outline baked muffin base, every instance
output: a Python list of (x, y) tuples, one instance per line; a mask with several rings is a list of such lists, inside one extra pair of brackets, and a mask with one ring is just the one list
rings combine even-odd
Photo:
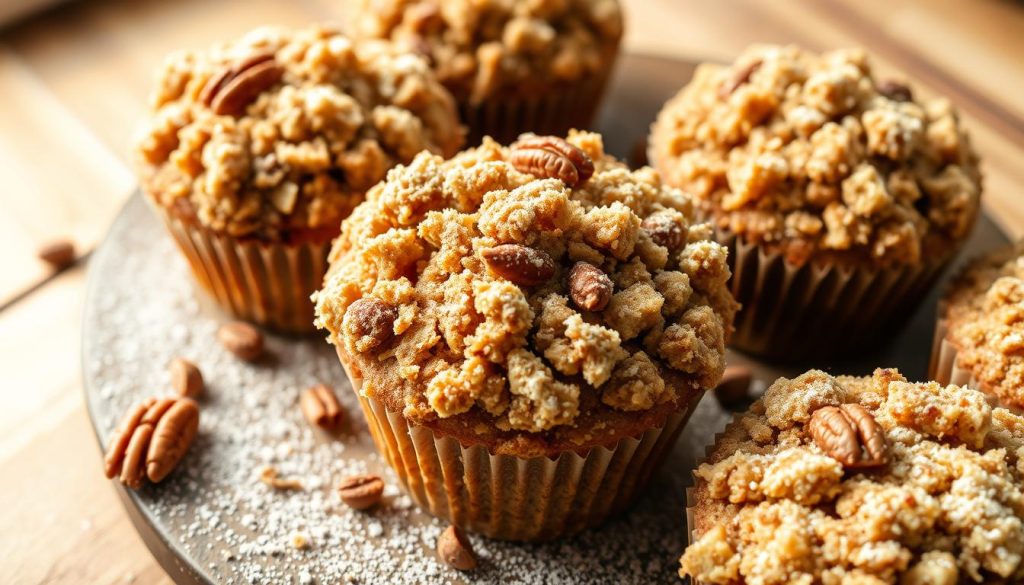
[(605, 446), (595, 446), (582, 453), (564, 451), (556, 457), (522, 457), (490, 453), (484, 445), (464, 446), (455, 438), (409, 421), (402, 413), (389, 410), (383, 402), (360, 392), (362, 380), (342, 349), (338, 354), (360, 403), (378, 450), (398, 475), (406, 490), (419, 507), (466, 530), (501, 540), (540, 542), (566, 537), (596, 526), (629, 506), (664, 461), (703, 394), (697, 391), (682, 408), (668, 416), (663, 424)]

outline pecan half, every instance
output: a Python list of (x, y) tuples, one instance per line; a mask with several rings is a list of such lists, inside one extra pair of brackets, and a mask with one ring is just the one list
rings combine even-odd
[(857, 404), (844, 404), (838, 407), (831, 406), (820, 408), (814, 412), (808, 424), (808, 429), (815, 443), (830, 456), (837, 460), (847, 468), (856, 469), (883, 466), (888, 462), (888, 448), (884, 432), (870, 413), (863, 407)]
[(469, 571), (476, 567), (477, 561), (470, 542), (464, 533), (454, 525), (450, 525), (440, 536), (437, 543), (437, 553), (439, 558), (448, 565), (460, 571)]
[(230, 65), (224, 67), (208, 79), (199, 95), (199, 101), (212, 109), (216, 114), (237, 116), (244, 112), (245, 108), (261, 93), (276, 84), (282, 77), (285, 69), (274, 60), (274, 53), (270, 51), (261, 51)]
[(255, 327), (245, 322), (235, 321), (223, 325), (218, 329), (217, 337), (221, 344), (232, 353), (241, 359), (252, 362), (257, 360), (262, 356), (264, 349), (264, 341), (262, 333)]
[(357, 510), (364, 510), (377, 504), (381, 499), (384, 488), (384, 481), (378, 475), (360, 475), (345, 477), (339, 485), (338, 492), (343, 502), (350, 507)]
[(546, 178), (557, 178), (570, 187), (575, 187), (584, 183), (593, 175), (595, 169), (592, 159), (582, 150), (561, 138), (553, 136), (537, 136), (524, 138), (513, 145), (508, 161), (520, 172)]
[(518, 285), (525, 286), (534, 286), (544, 283), (554, 275), (555, 267), (553, 260), (546, 252), (516, 244), (502, 244), (481, 251), (481, 255), (490, 270), (497, 275)]
[(900, 102), (907, 102), (912, 101), (913, 97), (912, 91), (906, 84), (890, 79), (879, 82), (876, 87), (877, 91), (882, 95), (892, 100)]
[(151, 398), (129, 410), (116, 430), (105, 456), (105, 473), (108, 478), (119, 477), (120, 481), (132, 489), (140, 488), (145, 477), (155, 484), (162, 481), (177, 465), (184, 456), (194, 439), (198, 429), (199, 409), (193, 400), (186, 398), (155, 399)]
[(323, 428), (335, 428), (340, 424), (342, 416), (341, 406), (333, 390), (326, 385), (318, 384), (304, 391), (300, 399), (300, 407), (305, 417), (310, 423)]
[(749, 81), (753, 74), (761, 67), (762, 62), (759, 58), (745, 65), (732, 71), (732, 75), (719, 88), (719, 96), (724, 99), (727, 98), (741, 86)]
[(642, 221), (641, 227), (650, 237), (652, 241), (658, 245), (667, 248), (671, 253), (680, 248), (684, 242), (685, 236), (684, 230), (680, 223), (670, 216), (662, 213), (656, 213), (649, 216)]
[(343, 321), (343, 326), (347, 332), (363, 342), (360, 345), (364, 351), (377, 346), (389, 340), (394, 334), (394, 323), (398, 315), (398, 309), (378, 299), (371, 297), (365, 297), (355, 301), (349, 306)]
[(575, 264), (569, 272), (568, 285), (570, 295), (575, 304), (581, 308), (590, 311), (601, 311), (606, 307), (612, 298), (613, 290), (613, 284), (610, 278), (600, 269), (589, 263), (581, 261)]
[(182, 396), (195, 399), (201, 394), (204, 388), (204, 382), (202, 374), (198, 367), (191, 362), (182, 358), (175, 358), (172, 362), (170, 367), (171, 383), (172, 387)]

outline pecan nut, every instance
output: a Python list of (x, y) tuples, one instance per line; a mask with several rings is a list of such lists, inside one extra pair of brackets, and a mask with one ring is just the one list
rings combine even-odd
[(108, 478), (119, 477), (120, 482), (133, 489), (141, 487), (144, 477), (155, 483), (162, 481), (177, 465), (184, 456), (194, 439), (198, 429), (199, 411), (197, 404), (189, 398), (156, 399), (150, 398), (130, 410), (122, 420), (114, 434), (105, 456), (105, 473)]
[(829, 406), (818, 409), (813, 414), (808, 424), (809, 431), (815, 443), (827, 454), (842, 463), (844, 467), (852, 469), (871, 468), (885, 465), (888, 460), (888, 447), (884, 432), (872, 415), (863, 407), (858, 404), (844, 404), (838, 407)]
[(252, 362), (257, 360), (262, 356), (264, 348), (264, 341), (262, 333), (256, 327), (244, 322), (236, 321), (222, 325), (217, 332), (217, 338), (226, 349), (241, 359)]
[(297, 478), (289, 477), (281, 477), (277, 469), (271, 466), (267, 466), (262, 469), (260, 475), (260, 481), (265, 484), (277, 490), (287, 491), (294, 490), (303, 490), (303, 483)]
[(601, 311), (606, 307), (612, 298), (613, 290), (613, 284), (609, 276), (600, 269), (589, 263), (581, 261), (575, 264), (570, 271), (568, 281), (570, 295), (575, 304), (581, 308), (590, 311)]
[(74, 245), (70, 240), (58, 240), (46, 244), (40, 247), (37, 252), (37, 257), (45, 262), (55, 270), (61, 270), (73, 264), (76, 258), (76, 253)]
[(212, 109), (215, 114), (237, 116), (243, 113), (246, 107), (262, 93), (280, 81), (284, 72), (283, 67), (274, 60), (274, 53), (269, 51), (256, 53), (231, 65), (226, 66), (209, 78), (199, 95), (199, 101)]
[(576, 187), (586, 182), (593, 174), (595, 169), (592, 159), (582, 150), (561, 138), (553, 136), (534, 136), (521, 139), (512, 148), (508, 161), (520, 172), (546, 178), (557, 178), (570, 187)]
[(660, 213), (656, 213), (649, 216), (642, 221), (641, 227), (650, 237), (653, 242), (658, 245), (668, 249), (670, 253), (676, 251), (683, 245), (686, 235), (683, 226), (674, 218), (666, 214)]
[(361, 351), (369, 350), (386, 342), (394, 335), (394, 323), (398, 316), (398, 309), (378, 299), (371, 297), (365, 297), (355, 301), (348, 307), (343, 322), (343, 327), (347, 333), (359, 341)]
[(750, 388), (753, 381), (753, 372), (749, 367), (740, 365), (731, 365), (726, 367), (721, 381), (715, 389), (715, 396), (721, 406), (727, 410), (733, 410), (741, 408), (750, 396)]
[(470, 542), (464, 533), (454, 525), (450, 525), (441, 535), (437, 542), (437, 553), (439, 558), (448, 565), (460, 571), (468, 571), (474, 569), (477, 565), (476, 557)]
[(182, 358), (176, 358), (172, 362), (170, 367), (171, 383), (172, 388), (182, 396), (195, 399), (203, 392), (204, 386), (204, 380), (201, 372), (197, 366), (191, 362)]
[(755, 72), (762, 66), (763, 62), (759, 58), (741, 67), (733, 69), (731, 76), (719, 87), (719, 96), (723, 99), (727, 98), (741, 86), (749, 81)]
[(502, 244), (481, 251), (481, 255), (491, 272), (520, 286), (534, 286), (544, 283), (554, 275), (555, 269), (554, 260), (544, 251), (516, 244)]
[(357, 510), (367, 509), (379, 503), (383, 495), (384, 483), (378, 475), (358, 475), (344, 478), (339, 485), (338, 492), (343, 502), (350, 507)]
[(300, 399), (300, 407), (307, 421), (322, 428), (335, 428), (341, 423), (342, 413), (340, 404), (333, 390), (326, 385), (318, 384), (304, 391)]
[(876, 86), (877, 91), (882, 95), (892, 100), (899, 102), (907, 102), (912, 101), (913, 97), (912, 90), (905, 84), (891, 79), (882, 81)]

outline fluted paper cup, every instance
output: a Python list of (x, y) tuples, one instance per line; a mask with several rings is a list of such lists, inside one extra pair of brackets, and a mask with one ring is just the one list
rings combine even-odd
[(732, 279), (730, 285), (733, 295), (743, 305), (735, 320), (735, 331), (730, 340), (731, 347), (756, 355), (790, 361), (830, 355), (873, 339), (909, 318), (956, 254), (957, 249), (926, 259), (920, 265), (884, 268), (821, 265), (810, 262), (798, 266), (787, 261), (781, 253), (767, 251), (759, 245), (747, 242), (731, 231), (716, 230), (716, 239), (728, 248)]
[(957, 345), (948, 339), (949, 323), (945, 316), (945, 310), (940, 303), (934, 334), (932, 346), (931, 358), (929, 364), (929, 378), (944, 385), (952, 384), (969, 386), (980, 390), (980, 386), (972, 371), (960, 367), (957, 363), (958, 349)]
[(564, 452), (556, 457), (523, 458), (509, 455), (494, 455), (481, 445), (465, 446), (455, 439), (409, 421), (401, 413), (389, 411), (381, 401), (360, 393), (362, 379), (357, 369), (339, 348), (338, 353), (359, 399), (377, 448), (397, 474), (409, 494), (421, 508), (466, 530), (497, 539), (534, 542), (562, 538), (596, 526), (627, 507), (663, 462), (702, 395), (699, 391), (684, 408), (669, 416), (663, 425), (605, 446), (592, 447), (586, 453)]
[(285, 333), (300, 334), (313, 332), (314, 309), (310, 297), (320, 286), (328, 265), (329, 239), (290, 243), (263, 242), (252, 238), (238, 238), (204, 229), (178, 217), (157, 204), (158, 210), (177, 245), (187, 260), (198, 284), (223, 308), (237, 317)]

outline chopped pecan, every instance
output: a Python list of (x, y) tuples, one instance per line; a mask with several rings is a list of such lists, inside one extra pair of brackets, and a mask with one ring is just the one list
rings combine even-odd
[(364, 510), (377, 504), (381, 499), (384, 488), (384, 481), (378, 475), (360, 475), (345, 477), (339, 485), (338, 492), (343, 502), (350, 507), (357, 510)]
[(143, 479), (148, 477), (151, 482), (157, 483), (163, 480), (177, 465), (184, 456), (194, 439), (198, 429), (199, 411), (197, 404), (189, 398), (155, 399), (151, 398), (129, 411), (115, 432), (105, 457), (105, 473), (108, 478), (118, 477), (126, 486), (135, 489), (141, 487)]
[(812, 415), (808, 425), (809, 432), (815, 443), (827, 454), (840, 462), (847, 468), (856, 469), (882, 466), (886, 464), (888, 459), (888, 448), (884, 432), (872, 415), (863, 407), (857, 404), (844, 404), (838, 407), (829, 406), (818, 409)]
[(264, 341), (262, 333), (256, 327), (244, 322), (236, 321), (222, 325), (217, 332), (217, 338), (226, 349), (241, 359), (252, 362), (257, 360), (262, 356), (264, 349)]
[(575, 304), (581, 308), (590, 311), (601, 311), (606, 307), (612, 298), (613, 290), (613, 284), (609, 276), (600, 269), (589, 263), (580, 261), (575, 264), (570, 271), (568, 281), (569, 293)]
[(661, 213), (655, 213), (644, 219), (641, 225), (642, 229), (647, 232), (653, 242), (658, 245), (667, 248), (671, 253), (680, 248), (684, 241), (685, 236), (683, 228), (677, 220), (667, 214)]
[(74, 244), (68, 240), (58, 240), (46, 244), (39, 248), (37, 252), (37, 257), (45, 262), (57, 271), (63, 269), (74, 263), (76, 256)]
[(516, 169), (524, 173), (547, 178), (557, 178), (570, 187), (575, 187), (584, 183), (594, 174), (594, 163), (585, 152), (561, 138), (550, 136), (535, 136), (521, 139), (512, 148), (509, 161)]
[(739, 68), (734, 68), (729, 79), (722, 84), (719, 89), (719, 96), (724, 99), (727, 98), (741, 86), (749, 81), (753, 74), (761, 67), (762, 63), (761, 59), (757, 59)]
[(213, 110), (215, 114), (237, 116), (244, 112), (245, 108), (261, 93), (276, 84), (283, 75), (285, 69), (274, 60), (274, 53), (270, 51), (261, 51), (230, 65), (226, 66), (210, 77), (199, 94), (199, 101)]
[(260, 477), (261, 482), (275, 489), (284, 491), (287, 490), (302, 490), (303, 486), (300, 480), (296, 478), (289, 478), (281, 477), (277, 469), (271, 466), (266, 466), (261, 470)]
[(555, 267), (553, 260), (546, 252), (517, 244), (503, 244), (482, 250), (481, 255), (490, 270), (497, 275), (521, 286), (534, 286), (544, 283), (554, 275)]
[(469, 571), (476, 567), (477, 561), (470, 542), (466, 536), (458, 527), (451, 525), (440, 535), (437, 544), (437, 554), (442, 561), (453, 568), (462, 571)]
[(182, 396), (195, 399), (201, 394), (204, 388), (204, 382), (202, 374), (198, 367), (191, 362), (182, 358), (177, 358), (172, 361), (170, 368), (171, 382), (172, 387)]
[(882, 95), (892, 100), (900, 102), (907, 102), (912, 101), (913, 97), (912, 91), (906, 84), (890, 79), (879, 82), (876, 87), (877, 91)]
[(389, 340), (394, 334), (394, 323), (398, 315), (398, 309), (374, 297), (365, 297), (355, 301), (349, 306), (345, 316), (343, 325), (355, 338), (365, 340), (362, 345), (363, 351), (373, 348)]
[(340, 404), (333, 390), (329, 386), (318, 384), (305, 390), (300, 399), (300, 407), (305, 417), (310, 423), (320, 427), (330, 429), (335, 428), (341, 423), (342, 413)]

